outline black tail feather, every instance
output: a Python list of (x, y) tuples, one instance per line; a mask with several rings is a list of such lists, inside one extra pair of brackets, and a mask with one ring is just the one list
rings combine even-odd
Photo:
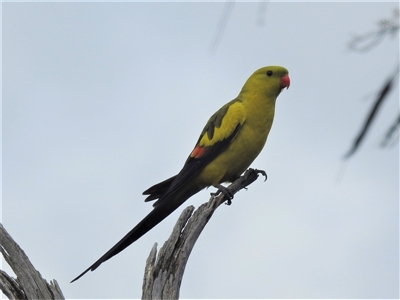
[(174, 176), (170, 178), (163, 181), (159, 183), (154, 185), (143, 192), (143, 195), (149, 195), (144, 201), (146, 202), (158, 199), (162, 196), (167, 192), (171, 185), (171, 184), (176, 177), (177, 176)]
[[(98, 268), (101, 264), (122, 251), (149, 231), (163, 220), (179, 207), (185, 201), (200, 190), (198, 187), (191, 187), (181, 190), (177, 193), (169, 193), (160, 199), (164, 200), (158, 205), (141, 221), (127, 234), (116, 244), (92, 265), (77, 277), (71, 281), (71, 283), (77, 280), (89, 271), (93, 271)], [(160, 183), (163, 188), (167, 181), (172, 181), (174, 177)], [(149, 189), (151, 191), (153, 187)]]

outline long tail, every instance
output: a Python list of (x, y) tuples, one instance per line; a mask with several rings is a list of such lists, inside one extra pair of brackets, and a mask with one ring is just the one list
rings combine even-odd
[(141, 221), (127, 234), (115, 245), (92, 265), (77, 277), (71, 281), (71, 283), (77, 280), (89, 271), (93, 271), (101, 265), (101, 264), (122, 251), (149, 231), (169, 215), (191, 196), (199, 191), (199, 188), (189, 188), (177, 193), (168, 194), (160, 198), (161, 202)]

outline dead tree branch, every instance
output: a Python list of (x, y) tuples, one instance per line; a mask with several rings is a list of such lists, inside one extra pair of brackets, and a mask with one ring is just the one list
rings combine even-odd
[[(154, 245), (147, 260), (145, 270), (142, 299), (178, 299), (180, 287), (186, 264), (193, 248), (202, 231), (217, 208), (226, 201), (229, 205), (232, 198), (241, 189), (245, 188), (257, 179), (260, 173), (266, 177), (266, 172), (252, 169), (248, 169), (244, 174), (217, 196), (212, 196), (208, 202), (203, 204), (193, 213), (194, 207), (190, 206), (185, 209), (178, 220), (169, 239), (164, 244), (157, 255), (157, 244)], [(17, 278), (12, 277), (2, 270), (0, 272), (0, 290), (10, 299), (65, 299), (56, 280), (52, 280), (49, 284), (34, 267), (24, 252), (8, 233), (0, 223), (0, 250), (3, 256), (14, 272)], [(227, 194), (231, 196), (227, 198)]]
[[(355, 51), (366, 52), (370, 50), (379, 44), (385, 36), (391, 35), (393, 36), (397, 36), (400, 28), (399, 22), (400, 10), (395, 8), (392, 19), (384, 19), (379, 22), (379, 29), (375, 31), (359, 36), (354, 37), (349, 44), (349, 48)], [(371, 127), (372, 122), (377, 118), (378, 112), (384, 102), (397, 83), (398, 85), (398, 78), (400, 70), (400, 66), (398, 62), (394, 72), (389, 77), (379, 91), (367, 117), (359, 133), (354, 140), (350, 150), (345, 154), (344, 158), (346, 159), (353, 155), (359, 148)], [(382, 147), (389, 145), (394, 134), (398, 128), (397, 123), (391, 127), (386, 135), (384, 140), (381, 144)]]
[[(222, 193), (218, 196), (212, 196), (208, 202), (203, 204), (193, 214), (194, 206), (189, 206), (183, 211), (175, 226), (171, 235), (161, 248), (157, 257), (157, 244), (154, 245), (146, 262), (143, 287), (142, 299), (179, 299), (179, 291), (185, 267), (191, 252), (200, 234), (215, 211), (220, 205), (226, 201), (226, 196)], [(257, 179), (259, 173), (266, 175), (263, 171), (248, 169), (243, 176), (238, 179), (227, 188), (229, 192), (233, 195), (243, 188), (245, 188)]]
[[(345, 158), (348, 158), (354, 154), (359, 147), (362, 141), (364, 140), (367, 133), (371, 126), (373, 120), (376, 119), (377, 114), (383, 103), (388, 97), (388, 95), (393, 89), (394, 84), (397, 82), (397, 78), (399, 73), (399, 64), (395, 71), (389, 78), (383, 86), (379, 92), (373, 106), (372, 106), (370, 111), (360, 131), (360, 132), (354, 140), (351, 148), (345, 156)], [(392, 132), (389, 137), (393, 135)], [(396, 125), (395, 129), (398, 127)]]
[(0, 250), (4, 258), (18, 278), (13, 278), (2, 270), (0, 273), (0, 288), (5, 295), (10, 299), (65, 299), (59, 286), (56, 280), (52, 280), (49, 284), (34, 267), (24, 252), (8, 233), (4, 228), (2, 224), (0, 224)]

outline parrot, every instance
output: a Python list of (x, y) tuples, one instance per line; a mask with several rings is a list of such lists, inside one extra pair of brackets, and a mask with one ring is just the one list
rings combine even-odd
[(227, 189), (220, 184), (235, 181), (250, 165), (259, 154), (264, 146), (273, 123), (276, 99), (284, 88), (289, 88), (290, 84), (289, 72), (286, 68), (279, 66), (267, 66), (257, 70), (248, 78), (237, 97), (224, 105), (210, 117), (200, 135), (195, 146), (178, 174), (152, 186), (142, 193), (147, 196), (145, 202), (156, 200), (153, 206), (153, 210), (116, 244), (93, 264), (73, 280), (71, 283), (77, 280), (89, 271), (94, 271), (103, 263), (122, 251), (140, 238), (173, 212), (189, 198), (203, 189), (212, 186), (223, 192)]

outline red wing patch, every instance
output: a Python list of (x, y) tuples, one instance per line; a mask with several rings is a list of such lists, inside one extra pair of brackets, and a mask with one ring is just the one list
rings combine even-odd
[(206, 147), (202, 147), (198, 145), (196, 145), (196, 146), (193, 150), (190, 155), (190, 157), (195, 158), (199, 158), (203, 156), (206, 150)]

